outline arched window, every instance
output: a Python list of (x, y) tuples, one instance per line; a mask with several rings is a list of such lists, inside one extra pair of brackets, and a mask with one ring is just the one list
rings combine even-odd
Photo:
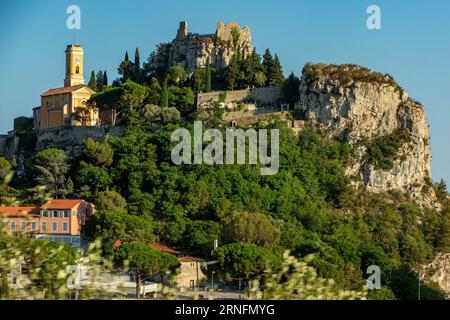
[(76, 66), (76, 70), (75, 68), (76, 71), (76, 74), (79, 74), (79, 66)]

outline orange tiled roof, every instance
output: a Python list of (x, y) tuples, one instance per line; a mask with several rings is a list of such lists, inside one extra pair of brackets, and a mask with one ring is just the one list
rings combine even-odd
[(35, 207), (12, 207), (0, 206), (0, 215), (11, 216), (17, 216), (36, 215), (37, 211)]
[(188, 263), (194, 262), (198, 262), (200, 263), (206, 261), (204, 260), (203, 259), (189, 256), (184, 256), (186, 257), (182, 257), (178, 259), (178, 261), (183, 262), (190, 262)]
[(77, 199), (73, 200), (57, 199), (52, 199), (41, 207), (43, 209), (71, 209), (82, 202), (84, 201), (82, 200)]
[(156, 249), (157, 250), (172, 254), (179, 254), (180, 252), (173, 249), (165, 245), (158, 243), (154, 243), (153, 245), (152, 243), (152, 248)]
[(122, 241), (119, 239), (115, 241), (112, 245), (113, 248), (117, 248), (121, 246), (122, 245)]
[(83, 84), (79, 84), (74, 86), (57, 88), (48, 90), (49, 91), (47, 91), (40, 95), (42, 96), (46, 96), (60, 94), (72, 92), (76, 91), (84, 87), (88, 87), (87, 86)]

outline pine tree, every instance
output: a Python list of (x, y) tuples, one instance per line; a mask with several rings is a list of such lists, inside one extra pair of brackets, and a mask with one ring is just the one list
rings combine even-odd
[(161, 94), (161, 107), (163, 108), (167, 108), (169, 105), (168, 97), (167, 80), (167, 75), (164, 80), (164, 82)]
[(97, 91), (97, 87), (96, 82), (94, 70), (92, 70), (89, 83), (88, 82), (88, 87), (95, 91)]
[(103, 86), (108, 86), (108, 82), (107, 73), (105, 69), (103, 76)]

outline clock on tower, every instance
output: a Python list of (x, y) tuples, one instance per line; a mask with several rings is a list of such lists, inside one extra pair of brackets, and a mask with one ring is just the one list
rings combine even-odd
[(68, 87), (80, 84), (84, 84), (83, 71), (83, 49), (81, 45), (68, 45), (66, 49), (66, 74), (64, 82), (64, 86)]

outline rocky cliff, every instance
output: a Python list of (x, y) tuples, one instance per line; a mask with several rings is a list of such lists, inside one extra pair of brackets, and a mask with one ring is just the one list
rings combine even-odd
[[(307, 64), (303, 70), (300, 88), (300, 97), (296, 107), (310, 123), (314, 123), (325, 129), (330, 137), (350, 144), (356, 150), (351, 163), (347, 170), (348, 175), (354, 177), (354, 184), (364, 184), (370, 191), (377, 192), (396, 190), (409, 194), (412, 199), (425, 206), (437, 206), (434, 192), (431, 186), (430, 165), (431, 161), (429, 128), (423, 106), (419, 103), (409, 98), (407, 92), (398, 85), (391, 76), (373, 72), (365, 68), (354, 65), (339, 65)], [(397, 134), (403, 130), (407, 136)], [(386, 158), (388, 153), (390, 159)]]

